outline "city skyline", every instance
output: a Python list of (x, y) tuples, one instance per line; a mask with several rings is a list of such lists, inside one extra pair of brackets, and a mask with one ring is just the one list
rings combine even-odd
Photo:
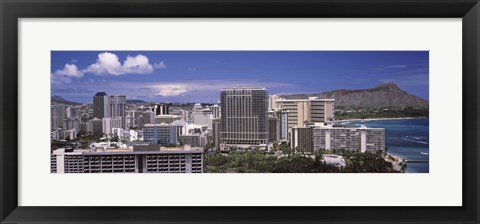
[(265, 86), (271, 94), (316, 93), (340, 89), (367, 89), (383, 83), (394, 82), (402, 89), (428, 101), (428, 51), (364, 51), (360, 52), (330, 51), (52, 51), (51, 80), (51, 95), (58, 95), (70, 101), (82, 103), (92, 103), (92, 97), (96, 92), (103, 91), (109, 94), (123, 94), (128, 99), (138, 99), (150, 102), (189, 102), (216, 103), (220, 100), (218, 93), (224, 88), (240, 86)]
[[(342, 173), (382, 173), (429, 172), (429, 128), (428, 77), (429, 51), (118, 51), (52, 51), (51, 94), (60, 96), (67, 101), (52, 97), (50, 110), (51, 128), (51, 173), (293, 173), (329, 172)], [(128, 101), (134, 99), (146, 101)]]

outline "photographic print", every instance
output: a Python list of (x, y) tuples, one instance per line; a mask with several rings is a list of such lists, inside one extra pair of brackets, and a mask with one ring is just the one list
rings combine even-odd
[(429, 173), (429, 51), (117, 51), (101, 50), (97, 51), (51, 51), (51, 157), (51, 173)]

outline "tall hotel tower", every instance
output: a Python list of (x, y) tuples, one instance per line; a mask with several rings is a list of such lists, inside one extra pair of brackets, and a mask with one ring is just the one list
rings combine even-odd
[(231, 88), (223, 89), (220, 95), (221, 101), (221, 143), (226, 147), (231, 146), (248, 147), (267, 143), (269, 138), (268, 131), (268, 94), (265, 88), (234, 87), (236, 88)]

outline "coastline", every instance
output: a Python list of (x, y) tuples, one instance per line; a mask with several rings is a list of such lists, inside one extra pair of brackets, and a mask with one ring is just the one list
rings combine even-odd
[[(396, 153), (398, 151), (394, 150), (396, 152), (391, 152), (389, 151), (385, 152), (384, 156), (383, 157), (386, 161), (392, 164), (393, 169), (399, 172), (406, 173), (412, 172), (416, 173), (416, 171), (410, 171), (408, 165), (407, 159), (404, 157), (408, 157), (408, 155), (405, 155), (400, 152), (400, 155)], [(396, 120), (400, 122), (402, 119), (406, 122), (415, 121), (412, 119), (422, 119), (427, 118), (428, 120), (428, 117), (399, 117), (395, 118), (378, 118), (356, 119), (352, 119), (336, 120), (335, 123), (336, 123), (343, 126), (343, 125), (347, 126), (352, 124), (353, 123), (360, 124), (360, 121), (378, 121), (378, 122), (391, 120), (392, 121)], [(386, 146), (388, 145), (386, 142)], [(367, 125), (368, 127), (368, 124), (364, 124)]]
[(400, 157), (396, 155), (391, 154), (387, 152), (386, 152), (383, 157), (384, 157), (385, 161), (390, 162), (392, 165), (394, 170), (395, 170), (402, 173), (406, 173), (406, 169), (404, 167), (405, 163), (406, 165), (405, 159)]
[(412, 119), (429, 118), (427, 117), (402, 117), (398, 118), (375, 118), (357, 119), (352, 119), (336, 120), (333, 122), (340, 122), (357, 121), (369, 121), (386, 120), (397, 120)]

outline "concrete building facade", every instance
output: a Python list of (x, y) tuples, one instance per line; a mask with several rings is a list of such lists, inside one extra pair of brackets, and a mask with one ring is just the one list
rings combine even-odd
[(101, 119), (104, 117), (108, 117), (106, 116), (108, 113), (108, 98), (106, 93), (104, 92), (97, 92), (93, 97), (93, 116), (97, 118)]
[(126, 106), (126, 97), (123, 95), (108, 95), (104, 92), (97, 92), (93, 97), (93, 101), (94, 117), (101, 119), (107, 117), (121, 117), (122, 121), (122, 128), (125, 128), (126, 124), (126, 114), (125, 110)]
[(212, 120), (212, 139), (214, 146), (215, 144), (216, 149), (219, 149), (220, 145), (220, 141), (221, 135), (220, 136), (221, 130), (221, 119), (219, 118), (217, 118)]
[(291, 149), (296, 150), (294, 151), (301, 152), (312, 153), (314, 150), (313, 129), (313, 127), (295, 127), (291, 129), (290, 138)]
[(63, 122), (65, 118), (65, 105), (59, 104), (57, 105), (51, 105), (51, 130), (54, 130), (60, 128), (64, 128), (63, 126)]
[(112, 129), (115, 128), (122, 128), (122, 117), (118, 116), (116, 117), (106, 117), (102, 118), (102, 131), (103, 133), (108, 135), (113, 134)]
[(71, 152), (66, 152), (65, 149), (59, 149), (54, 151), (51, 156), (51, 172), (54, 173), (203, 173), (203, 150), (199, 149), (181, 148), (165, 150), (157, 146), (153, 147), (154, 149), (141, 150), (136, 150), (134, 145), (134, 150), (122, 151), (105, 151), (97, 152), (85, 150), (75, 150)]
[(269, 141), (275, 142), (279, 140), (280, 138), (280, 121), (278, 118), (274, 117), (270, 117), (268, 118), (269, 124)]
[(286, 110), (282, 109), (277, 109), (269, 111), (269, 117), (279, 118), (278, 119), (278, 123), (279, 135), (278, 140), (283, 141), (287, 141), (289, 136), (288, 135), (289, 132), (287, 131), (289, 130), (288, 123), (288, 113)]
[(63, 129), (67, 130), (76, 129), (78, 131), (82, 130), (81, 129), (81, 121), (79, 117), (69, 117), (63, 120)]
[(308, 99), (277, 99), (276, 102), (278, 108), (281, 108), (288, 112), (288, 128), (299, 127), (304, 127), (305, 121), (316, 122), (314, 123), (321, 122), (332, 121), (334, 118), (334, 99), (320, 99), (312, 97)]
[(103, 123), (102, 119), (95, 118), (93, 119), (88, 121), (86, 125), (87, 132), (89, 133), (96, 134), (103, 134)]
[(155, 118), (155, 124), (170, 124), (175, 121), (180, 120), (182, 120), (182, 117), (177, 115), (157, 115)]
[(167, 145), (173, 145), (177, 144), (177, 137), (178, 135), (177, 130), (177, 126), (168, 124), (146, 124), (143, 129), (144, 133), (144, 141), (152, 144)]
[(221, 109), (219, 105), (216, 104), (211, 107), (213, 118), (214, 119), (218, 118), (222, 115), (220, 115), (220, 111)]
[(330, 150), (334, 149), (341, 150), (339, 149), (366, 152), (385, 151), (385, 130), (382, 128), (368, 128), (364, 126), (360, 127), (352, 127), (330, 126), (316, 126), (313, 130), (314, 146), (315, 150)]
[(192, 112), (192, 117), (193, 123), (199, 125), (204, 125), (209, 127), (207, 128), (211, 128), (212, 126), (213, 114), (211, 110), (205, 109), (207, 110), (201, 110)]
[(169, 105), (167, 104), (156, 104), (152, 110), (155, 114), (155, 116), (162, 115), (166, 115), (170, 114), (169, 112), (170, 108), (169, 110)]
[(189, 134), (187, 135), (180, 135), (178, 140), (180, 144), (184, 144), (189, 145), (193, 147), (204, 147), (207, 143), (207, 136), (202, 134)]
[(266, 88), (258, 88), (238, 87), (236, 88), (229, 88), (222, 90), (220, 95), (221, 101), (221, 144), (230, 145), (255, 145), (266, 144), (268, 140), (268, 94)]

